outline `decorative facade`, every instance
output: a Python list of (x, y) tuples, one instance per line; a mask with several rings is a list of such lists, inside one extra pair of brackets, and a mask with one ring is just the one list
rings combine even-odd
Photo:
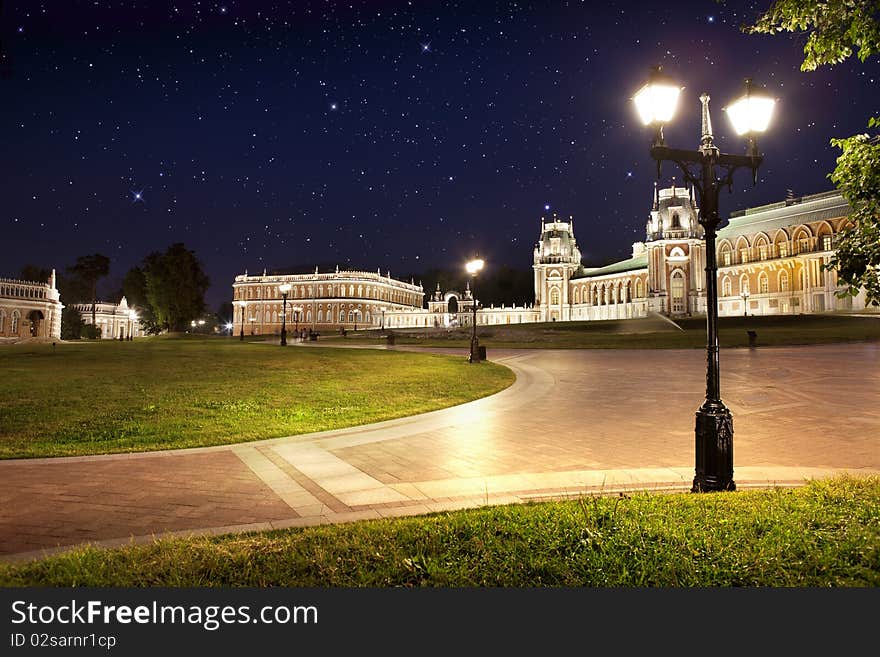
[[(533, 252), (535, 304), (527, 306), (481, 307), (477, 298), (477, 325), (486, 326), (536, 322), (605, 320), (645, 317), (653, 313), (676, 318), (706, 313), (704, 234), (693, 190), (674, 185), (666, 189), (654, 188), (652, 207), (647, 220), (645, 241), (633, 244), (631, 258), (600, 267), (584, 268), (571, 219), (542, 219), (540, 235)], [(836, 192), (825, 192), (735, 212), (716, 237), (720, 316), (790, 314), (864, 309), (864, 291), (855, 297), (838, 298), (835, 293), (842, 290), (834, 272), (823, 269), (833, 255), (836, 237), (848, 223), (849, 204)], [(301, 328), (335, 330), (362, 327), (378, 328), (453, 327), (472, 326), (474, 297), (468, 283), (464, 292), (435, 290), (423, 308), (424, 292), (422, 286), (395, 280), (378, 272), (340, 272), (321, 274), (237, 276), (233, 284), (236, 330), (253, 335), (281, 333), (282, 299), (277, 287), (284, 282), (293, 285), (288, 300), (288, 318)]]
[(53, 270), (47, 282), (39, 282), (0, 278), (0, 342), (15, 342), (26, 339), (60, 339), (62, 305), (56, 285), (55, 271)]
[[(95, 323), (101, 329), (101, 339), (110, 339), (125, 340), (143, 335), (136, 311), (128, 305), (126, 298), (123, 296), (119, 304), (101, 301), (96, 303), (95, 312)], [(74, 304), (73, 307), (80, 313), (85, 324), (92, 324), (92, 303)]]
[[(705, 245), (693, 191), (674, 186), (655, 190), (653, 205), (646, 227), (646, 241), (634, 244), (631, 258), (598, 268), (582, 268), (571, 222), (542, 222), (541, 237), (534, 251), (535, 291), (540, 321), (623, 319), (657, 313), (675, 318), (706, 313), (705, 276)], [(833, 255), (836, 237), (846, 225), (849, 206), (838, 192), (826, 192), (735, 212), (716, 237), (720, 316), (794, 314), (865, 308), (864, 290), (856, 297), (839, 298), (834, 294), (845, 287), (838, 284), (835, 272), (822, 270)]]
[(249, 335), (280, 334), (285, 304), (278, 287), (285, 283), (291, 285), (286, 304), (287, 317), (286, 324), (288, 331), (310, 330), (319, 333), (344, 329), (377, 328), (388, 326), (428, 326), (423, 308), (424, 292), (422, 286), (393, 279), (389, 273), (357, 271), (340, 271), (336, 272), (304, 274), (264, 275), (251, 276), (247, 274), (236, 276), (233, 284), (234, 332)]

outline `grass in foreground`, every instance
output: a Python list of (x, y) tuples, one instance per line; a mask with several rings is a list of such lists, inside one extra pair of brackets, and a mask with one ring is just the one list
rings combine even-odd
[(225, 537), (164, 540), (148, 545), (109, 550), (88, 548), (22, 565), (0, 564), (0, 586), (228, 586), (349, 587), (440, 586), (543, 587), (547, 586), (630, 587), (636, 586), (701, 587), (756, 586), (781, 587), (860, 587), (880, 585), (880, 477), (843, 478), (812, 482), (801, 488), (715, 494), (637, 495), (628, 498), (598, 497), (572, 501), (484, 508), (424, 516)]
[(217, 445), (339, 428), (395, 418), (447, 407), (491, 394), (510, 386), (515, 377), (509, 369), (489, 362), (475, 366), (458, 357), (365, 350), (306, 348), (210, 339), (154, 338), (125, 342), (111, 341), (76, 344), (11, 346), (0, 349), (0, 458), (79, 455)]
[[(479, 326), (477, 332), (480, 343), (490, 348), (620, 348), (635, 349), (658, 348), (706, 348), (706, 321), (704, 316), (675, 320), (681, 330), (662, 317), (656, 316), (642, 319)], [(724, 317), (719, 319), (719, 341), (722, 348), (745, 347), (749, 345), (748, 330), (757, 332), (757, 347), (871, 341), (880, 340), (880, 313), (875, 316), (831, 315), (749, 317)], [(452, 329), (393, 329), (396, 344), (467, 348), (472, 335), (470, 327)], [(365, 340), (385, 343), (379, 330), (348, 334), (344, 340)]]

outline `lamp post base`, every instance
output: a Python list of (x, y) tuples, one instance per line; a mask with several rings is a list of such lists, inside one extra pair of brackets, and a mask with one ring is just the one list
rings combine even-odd
[(286, 334), (286, 330), (282, 330), (281, 334), (281, 338), (280, 345), (282, 346), (286, 346), (287, 344)]
[(470, 349), (469, 362), (474, 363), (480, 362), (479, 342), (475, 337), (471, 342)]
[(721, 401), (713, 403), (707, 401), (696, 413), (695, 442), (696, 464), (695, 470), (696, 474), (692, 486), (691, 492), (734, 491), (736, 487), (733, 477), (733, 420), (730, 411)]

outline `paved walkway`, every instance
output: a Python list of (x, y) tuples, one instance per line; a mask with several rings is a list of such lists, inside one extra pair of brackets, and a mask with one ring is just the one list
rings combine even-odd
[[(0, 556), (12, 560), (30, 558), (85, 542), (111, 546), (171, 534), (211, 534), (415, 514), (472, 506), (637, 489), (688, 490), (693, 477), (694, 413), (704, 394), (705, 352), (698, 350), (653, 351), (617, 350), (489, 350), (489, 357), (514, 369), (516, 384), (497, 395), (449, 409), (373, 425), (239, 445), (167, 452), (0, 462)], [(722, 396), (734, 415), (735, 477), (738, 487), (802, 484), (804, 480), (844, 472), (880, 474), (880, 343), (726, 351), (722, 353)]]

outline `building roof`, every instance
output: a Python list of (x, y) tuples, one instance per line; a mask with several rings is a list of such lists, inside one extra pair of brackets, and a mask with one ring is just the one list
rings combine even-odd
[(849, 204), (836, 190), (797, 198), (732, 213), (728, 225), (717, 232), (718, 239), (729, 238), (744, 234), (750, 234), (762, 231), (768, 233), (775, 230), (805, 223), (841, 217), (850, 214)]
[(595, 269), (591, 269), (579, 278), (591, 278), (599, 276), (618, 273), (647, 268), (647, 262), (648, 258), (647, 252), (637, 256), (625, 260), (617, 262)]

